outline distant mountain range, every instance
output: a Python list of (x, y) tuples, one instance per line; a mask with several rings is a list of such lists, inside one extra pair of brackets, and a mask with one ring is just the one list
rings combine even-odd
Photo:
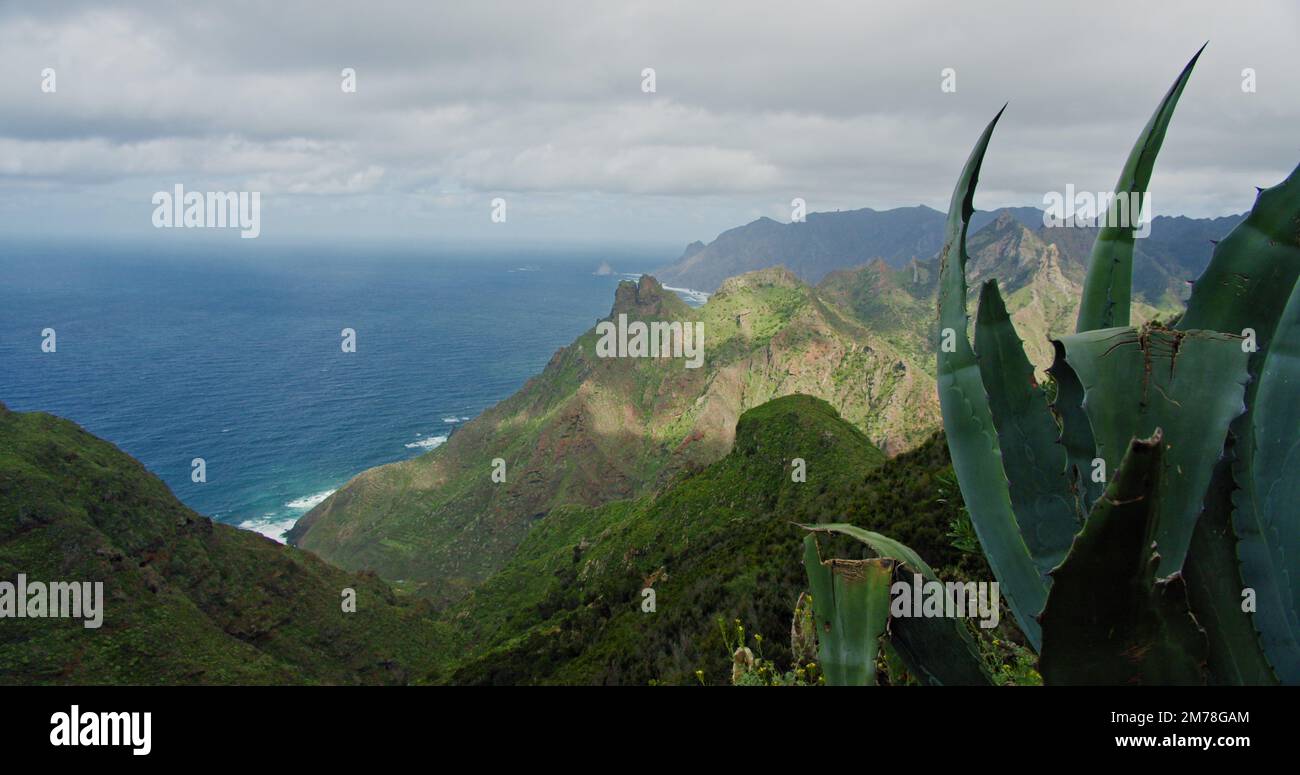
[[(782, 223), (766, 217), (721, 233), (712, 243), (692, 242), (675, 262), (653, 271), (667, 285), (711, 291), (728, 277), (772, 266), (782, 265), (807, 282), (815, 284), (833, 272), (880, 259), (893, 268), (934, 257), (942, 246), (945, 213), (923, 206), (880, 211), (869, 209), (809, 214), (804, 223)], [(1226, 234), (1245, 214), (1210, 219), (1158, 216), (1153, 219), (1150, 236), (1136, 242), (1134, 292), (1152, 306), (1165, 307), (1185, 301), (1187, 286), (1208, 263), (1213, 241)], [(1056, 245), (1062, 256), (1062, 271), (1080, 279), (1097, 232), (1096, 228), (1046, 228), (1043, 224), (1043, 211), (1032, 206), (977, 213), (972, 220), (972, 232), (978, 231), (1004, 213), (1026, 227), (1043, 243)]]

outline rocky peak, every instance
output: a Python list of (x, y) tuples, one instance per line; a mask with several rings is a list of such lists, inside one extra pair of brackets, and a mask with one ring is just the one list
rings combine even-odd
[(697, 240), (687, 245), (680, 258), (679, 261), (685, 260), (698, 253), (707, 246), (701, 241)]
[(1041, 238), (1004, 210), (989, 225), (972, 235), (968, 242), (971, 262), (967, 269), (968, 277), (973, 284), (992, 277), (1001, 279), (1004, 292), (1028, 284), (1037, 275), (1048, 268), (1049, 261), (1055, 254)]
[(1014, 226), (1021, 226), (1008, 210), (1004, 209), (999, 211), (997, 216), (991, 226), (996, 229), (1005, 229)]
[(789, 288), (797, 288), (807, 285), (783, 265), (780, 265), (754, 271), (728, 278), (718, 289), (716, 295), (724, 295), (750, 288), (765, 286), (773, 286)]
[(665, 289), (660, 282), (651, 275), (645, 274), (637, 281), (625, 280), (620, 282), (615, 292), (615, 297), (610, 317), (615, 317), (621, 313), (637, 319), (660, 318), (682, 318), (689, 315), (689, 307), (672, 292)]

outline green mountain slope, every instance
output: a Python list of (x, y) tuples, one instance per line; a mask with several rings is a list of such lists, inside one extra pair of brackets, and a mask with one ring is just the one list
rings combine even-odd
[[(426, 603), (400, 599), (376, 576), (345, 573), (307, 554), (246, 531), (215, 523), (183, 506), (161, 482), (125, 453), (65, 420), (38, 413), (12, 413), (0, 403), (0, 580), (15, 583), (20, 573), (31, 581), (103, 581), (104, 609), (102, 627), (87, 630), (80, 619), (10, 618), (0, 620), (0, 683), (222, 683), (401, 683), (423, 679), (442, 650), (446, 631), (433, 622)], [(357, 612), (342, 612), (343, 589), (356, 590)]]
[[(503, 565), (534, 527), (563, 505), (592, 506), (651, 495), (679, 477), (716, 461), (731, 449), (733, 427), (743, 411), (777, 397), (800, 392), (822, 398), (890, 455), (914, 448), (939, 424), (933, 375), (933, 328), (937, 272), (936, 260), (913, 258), (898, 269), (881, 260), (831, 273), (814, 289), (780, 266), (727, 279), (703, 307), (691, 309), (651, 278), (620, 284), (609, 319), (703, 322), (707, 354), (701, 368), (688, 370), (680, 359), (596, 358), (596, 328), (555, 354), (545, 370), (513, 396), (462, 428), (442, 447), (420, 458), (365, 471), (303, 518), (289, 535), (290, 541), (344, 568), (373, 570), (443, 604), (457, 601)], [(1032, 230), (1014, 212), (1002, 211), (971, 238), (970, 282), (997, 277), (1030, 359), (1042, 370), (1052, 363), (1048, 333), (1070, 328), (1081, 293), (1082, 268), (1041, 235), (1048, 230)], [(1139, 321), (1176, 310), (1138, 304), (1133, 312)], [(825, 238), (844, 249), (856, 232), (836, 227)], [(506, 463), (506, 483), (490, 479), (496, 458)]]
[[(1083, 266), (1063, 256), (1055, 243), (1045, 242), (1041, 235), (1004, 211), (985, 227), (971, 236), (968, 246), (971, 258), (966, 271), (971, 288), (996, 277), (1030, 359), (1042, 372), (1051, 364), (1053, 355), (1048, 334), (1072, 328), (1082, 288)], [(818, 287), (824, 296), (844, 308), (914, 362), (931, 365), (934, 355), (934, 340), (931, 330), (937, 291), (937, 260), (914, 260), (897, 269), (880, 260), (852, 269), (830, 273)], [(1134, 304), (1134, 319), (1144, 321), (1159, 315), (1168, 315), (1181, 308), (1175, 303), (1158, 308), (1139, 302)]]
[[(886, 532), (916, 548), (935, 568), (956, 577), (988, 577), (981, 557), (956, 551), (946, 533), (960, 506), (940, 479), (948, 467), (945, 443), (935, 436), (915, 450), (887, 461), (862, 433), (820, 399), (799, 395), (780, 398), (746, 412), (737, 423), (735, 447), (726, 457), (658, 495), (599, 507), (557, 509), (529, 535), (505, 567), (446, 614), (464, 637), (458, 665), (449, 665), (443, 679), (455, 683), (691, 683), (701, 669), (709, 682), (726, 681), (731, 665), (716, 622), (739, 619), (766, 636), (765, 654), (779, 662), (787, 660), (791, 612), (806, 584), (799, 551), (802, 535), (793, 522), (847, 521)], [(792, 481), (792, 460), (797, 457), (806, 461), (807, 482)], [(655, 590), (655, 612), (643, 611), (646, 588)]]
[[(365, 471), (303, 518), (290, 534), (290, 541), (346, 568), (371, 569), (444, 603), (456, 600), (503, 565), (534, 527), (547, 524), (560, 505), (592, 506), (652, 494), (676, 478), (714, 462), (731, 450), (736, 420), (743, 411), (782, 395), (805, 393), (825, 398), (876, 445), (895, 452), (917, 444), (937, 423), (937, 405), (929, 372), (787, 270), (771, 269), (731, 279), (701, 308), (691, 309), (651, 277), (621, 284), (608, 320), (701, 321), (705, 327), (705, 358), (701, 368), (686, 368), (682, 359), (597, 358), (595, 327), (555, 355), (542, 373), (511, 397), (466, 425), (442, 447), (422, 457)], [(492, 482), (493, 459), (505, 461), (506, 482)]]

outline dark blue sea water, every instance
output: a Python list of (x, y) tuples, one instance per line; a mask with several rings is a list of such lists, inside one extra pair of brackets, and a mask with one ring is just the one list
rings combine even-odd
[[(619, 276), (593, 274), (604, 260), (623, 273), (662, 263), (665, 253), (633, 250), (539, 250), (496, 253), (306, 247), (244, 249), (80, 246), (75, 248), (0, 245), (0, 399), (14, 411), (41, 410), (70, 419), (134, 455), (198, 512), (277, 537), (312, 505), (364, 468), (421, 454), (441, 444), (458, 426), (515, 391), (561, 348), (608, 312)], [(347, 326), (357, 331), (357, 353), (342, 353), (340, 331)], [(191, 482), (191, 460), (206, 460), (207, 483)], [(43, 353), (41, 331), (55, 328), (58, 352)]]

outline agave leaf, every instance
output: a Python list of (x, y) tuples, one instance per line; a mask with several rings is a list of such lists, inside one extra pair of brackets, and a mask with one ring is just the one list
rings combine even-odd
[(1067, 470), (1066, 477), (1075, 492), (1077, 513), (1082, 516), (1087, 514), (1104, 489), (1104, 483), (1094, 482), (1091, 476), (1092, 462), (1096, 457), (1096, 442), (1086, 413), (1083, 407), (1084, 389), (1077, 375), (1067, 362), (1064, 346), (1058, 341), (1054, 341), (1054, 364), (1048, 371), (1056, 381), (1057, 390), (1052, 410), (1061, 425), (1060, 440), (1067, 457)]
[[(891, 620), (891, 643), (912, 674), (920, 683), (930, 685), (987, 685), (993, 683), (975, 643), (963, 621), (947, 618), (918, 618), (898, 617)], [(896, 561), (895, 582), (914, 587), (913, 574), (920, 573), (927, 583), (941, 583), (931, 568), (909, 547), (885, 536), (849, 524), (834, 523), (817, 525), (801, 525), (811, 533), (805, 540), (805, 545), (817, 533), (844, 535), (861, 541), (880, 557)], [(916, 595), (919, 590), (912, 589), (911, 594)]]
[(1210, 263), (1194, 284), (1187, 308), (1176, 327), (1186, 330), (1200, 329), (1240, 334), (1247, 328), (1255, 330), (1258, 347), (1251, 360), (1252, 374), (1257, 374), (1272, 341), (1275, 328), (1300, 273), (1300, 165), (1284, 181), (1259, 193), (1248, 216), (1215, 246)]
[(875, 685), (876, 681), (876, 661), (880, 646), (880, 639), (888, 626), (889, 596), (895, 561), (888, 559), (821, 561), (814, 535), (805, 537), (805, 565), (812, 593), (812, 601), (818, 639), (820, 663), (828, 685), (847, 686)]
[[(1295, 564), (1300, 561), (1299, 537), (1292, 521), (1287, 528), (1285, 511), (1295, 512), (1294, 505), (1281, 508), (1259, 501), (1287, 486), (1294, 486), (1296, 467), (1269, 470), (1284, 463), (1286, 438), (1277, 434), (1294, 434), (1295, 418), (1284, 415), (1285, 399), (1279, 398), (1289, 390), (1294, 402), (1295, 388), (1293, 359), (1296, 333), (1280, 320), (1291, 311), (1300, 270), (1300, 170), (1298, 166), (1282, 183), (1260, 192), (1248, 217), (1217, 245), (1209, 265), (1195, 285), (1180, 327), (1197, 327), (1233, 333), (1254, 332), (1257, 350), (1248, 357), (1252, 379), (1245, 392), (1249, 414), (1233, 423), (1232, 431), (1238, 438), (1230, 483), (1239, 486), (1232, 492), (1232, 529), (1241, 540), (1238, 550), (1241, 579), (1257, 594), (1257, 609), (1252, 619), (1278, 677), (1288, 683), (1300, 683), (1300, 657), (1295, 650), (1297, 594), (1300, 576)], [(1265, 369), (1270, 373), (1270, 408), (1261, 416), (1259, 403)], [(1261, 449), (1271, 462), (1265, 465), (1258, 461)], [(1280, 351), (1275, 362), (1273, 351), (1275, 345)]]
[(1064, 557), (1081, 524), (1066, 475), (1067, 455), (1057, 440), (1059, 429), (1051, 414), (1044, 393), (1035, 380), (1034, 371), (993, 279), (982, 286), (975, 328), (975, 350), (998, 439), (1013, 509), (1025, 543), (1044, 578)]
[[(1246, 394), (1248, 407), (1253, 407), (1260, 374), (1274, 339), (1279, 321), (1300, 275), (1300, 169), (1298, 165), (1284, 181), (1273, 187), (1260, 191), (1248, 216), (1216, 245), (1210, 263), (1194, 285), (1187, 309), (1176, 327), (1182, 330), (1201, 329), (1243, 335), (1253, 331), (1256, 348), (1250, 355), (1248, 366), (1252, 379)], [(1248, 468), (1253, 447), (1245, 442), (1238, 449), (1242, 462), (1237, 469)], [(1242, 437), (1250, 430), (1245, 422), (1237, 422), (1232, 430)]]
[(890, 558), (907, 565), (912, 569), (920, 572), (928, 579), (938, 580), (936, 574), (917, 553), (905, 544), (881, 534), (846, 523), (823, 523), (821, 524), (801, 524), (797, 526), (813, 534), (843, 535), (857, 540), (865, 544), (878, 556)]
[(1085, 391), (1083, 405), (1095, 438), (1097, 456), (1104, 460), (1106, 473), (1115, 473), (1132, 438), (1149, 436), (1158, 428), (1164, 429), (1163, 480), (1169, 490), (1160, 498), (1156, 537), (1162, 553), (1159, 575), (1166, 576), (1181, 570), (1213, 471), (1223, 451), (1229, 423), (1243, 412), (1244, 386), (1247, 380), (1246, 357), (1238, 338), (1216, 332), (1172, 330), (1150, 327), (1139, 331), (1129, 328), (1111, 328), (1062, 337), (1067, 362), (1077, 375)]
[(1230, 432), (1224, 458), (1216, 466), (1207, 495), (1205, 510), (1196, 523), (1184, 570), (1188, 599), (1194, 616), (1206, 631), (1208, 648), (1207, 663), (1210, 682), (1219, 685), (1260, 685), (1277, 684), (1277, 679), (1263, 652), (1250, 614), (1242, 610), (1242, 580), (1237, 553), (1238, 540), (1232, 525), (1232, 493), (1235, 486), (1232, 479), (1233, 436)]
[(1170, 490), (1162, 475), (1169, 469), (1160, 462), (1165, 444), (1158, 430), (1151, 439), (1132, 441), (1118, 471), (1095, 506), (1062, 565), (1053, 572), (1054, 583), (1043, 617), (1043, 649), (1039, 667), (1046, 684), (1065, 685), (1195, 684), (1204, 683), (1205, 636), (1188, 611), (1183, 580), (1178, 573), (1158, 578), (1159, 550), (1152, 547), (1161, 510), (1159, 500)]
[[(1130, 224), (1103, 225), (1092, 248), (1075, 330), (1079, 332), (1129, 325), (1130, 316), (1134, 230), (1137, 220), (1136, 214), (1130, 214)], [(1125, 163), (1115, 187), (1116, 195), (1136, 194), (1145, 201), (1154, 164), (1179, 98), (1202, 51), (1204, 44), (1183, 69), (1140, 134)]]
[(1047, 585), (1022, 536), (1013, 511), (995, 426), (975, 355), (967, 336), (966, 236), (973, 209), (973, 198), (983, 157), (1001, 110), (982, 133), (965, 165), (954, 191), (948, 214), (945, 243), (940, 255), (938, 351), (937, 380), (944, 428), (954, 468), (974, 529), (1021, 629), (1036, 650), (1040, 644), (1040, 632), (1036, 617), (1046, 600)]
[(1254, 620), (1261, 637), (1261, 645), (1284, 684), (1300, 683), (1300, 554), (1300, 438), (1300, 284), (1296, 284), (1281, 318), (1259, 378), (1250, 417), (1248, 439), (1252, 446), (1249, 473), (1242, 481), (1236, 502), (1235, 524), (1240, 540), (1238, 547), (1244, 581), (1257, 592), (1257, 606)]

